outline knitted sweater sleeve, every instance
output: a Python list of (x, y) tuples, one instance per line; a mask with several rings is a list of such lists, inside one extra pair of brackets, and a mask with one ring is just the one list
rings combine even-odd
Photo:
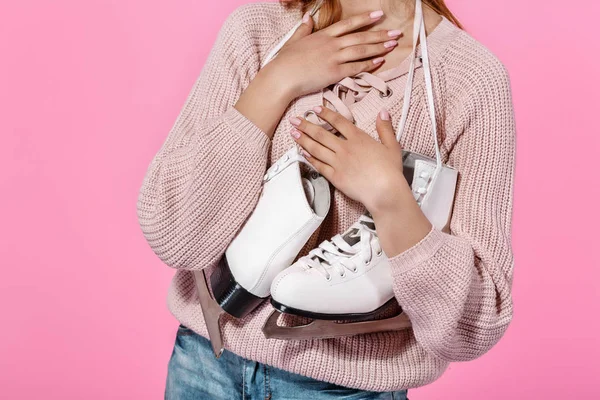
[(509, 75), (500, 61), (479, 72), (462, 109), (458, 116), (459, 134), (449, 155), (448, 163), (459, 170), (459, 179), (449, 234), (433, 228), (419, 243), (390, 259), (396, 298), (410, 319), (416, 339), (427, 351), (439, 358), (449, 362), (475, 359), (489, 350), (500, 340), (512, 319), (513, 309), (511, 293), (513, 269), (513, 255), (511, 247), (511, 228), (514, 172), (515, 164), (515, 127)]
[(220, 31), (206, 62), (169, 134), (147, 169), (137, 200), (137, 215), (143, 234), (152, 249), (164, 263), (171, 267), (192, 270), (201, 269), (217, 261), (255, 206), (260, 194), (262, 178), (266, 168), (270, 138), (260, 129), (233, 107), (243, 90), (260, 66), (259, 53), (247, 20), (246, 8), (240, 7), (229, 16)]

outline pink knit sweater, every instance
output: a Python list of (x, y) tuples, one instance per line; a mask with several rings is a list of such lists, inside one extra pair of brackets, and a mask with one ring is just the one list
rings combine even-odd
[[(465, 32), (444, 19), (428, 36), (442, 154), (444, 161), (458, 169), (460, 175), (449, 234), (433, 228), (421, 242), (390, 260), (396, 298), (414, 325), (407, 331), (387, 332), (336, 339), (305, 341), (266, 340), (260, 330), (272, 307), (267, 302), (241, 321), (227, 317), (222, 327), (226, 349), (241, 356), (296, 373), (345, 386), (374, 391), (388, 391), (425, 385), (440, 377), (450, 362), (472, 360), (482, 355), (498, 342), (510, 323), (513, 312), (511, 294), (513, 267), (511, 229), (515, 147), (515, 127), (509, 78), (505, 67), (492, 53)], [(200, 334), (208, 336), (190, 271), (205, 268), (210, 273), (258, 201), (264, 170), (293, 145), (288, 119), (322, 103), (321, 92), (299, 98), (290, 105), (272, 140), (232, 106), (255, 75), (266, 54), (301, 17), (299, 11), (287, 10), (277, 3), (260, 3), (240, 7), (227, 19), (203, 69), (168, 137), (150, 164), (139, 193), (137, 208), (140, 226), (151, 248), (166, 265), (177, 269), (168, 294), (168, 308), (179, 321)], [(403, 148), (434, 157), (434, 146), (425, 101), (422, 67), (416, 70), (413, 102), (402, 141)], [(375, 120), (380, 108), (387, 107), (396, 126), (401, 112), (406, 73), (388, 83), (394, 94), (384, 99), (374, 91), (351, 107), (357, 126), (376, 137)], [(334, 189), (330, 214), (299, 255), (348, 228), (366, 209)]]

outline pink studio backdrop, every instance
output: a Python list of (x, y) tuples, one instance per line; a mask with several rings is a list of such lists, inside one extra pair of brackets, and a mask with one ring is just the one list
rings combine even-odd
[[(165, 138), (199, 72), (224, 18), (245, 0), (200, 1), (196, 0), (100, 0), (0, 1), (0, 135), (0, 265), (0, 399), (161, 399), (177, 323), (167, 311), (165, 300), (172, 271), (158, 260), (144, 241), (136, 220), (136, 196), (149, 162)], [(515, 318), (505, 338), (490, 352), (474, 362), (453, 364), (442, 378), (430, 386), (411, 391), (410, 400), (455, 399), (600, 399), (598, 330), (600, 263), (598, 237), (600, 188), (596, 163), (600, 149), (598, 56), (600, 45), (596, 35), (598, 2), (450, 0), (449, 4), (471, 33), (499, 56), (511, 73), (518, 128), (518, 154), (514, 228), (516, 267), (514, 286)]]

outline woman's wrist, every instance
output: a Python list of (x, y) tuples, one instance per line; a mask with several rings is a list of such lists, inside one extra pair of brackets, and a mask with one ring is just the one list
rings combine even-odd
[(424, 214), (414, 198), (411, 189), (404, 178), (404, 182), (398, 181), (397, 185), (389, 188), (387, 193), (371, 206), (367, 208), (374, 219), (381, 245), (385, 252), (390, 258), (398, 254), (402, 253), (425, 237), (432, 227), (431, 223)]
[(292, 87), (287, 83), (285, 78), (267, 66), (256, 75), (242, 94), (235, 105), (236, 109), (272, 138), (277, 126), (289, 104), (295, 97)]
[(379, 215), (394, 211), (399, 207), (406, 208), (402, 205), (414, 200), (411, 189), (401, 171), (391, 173), (382, 173), (375, 182), (379, 182), (369, 192), (369, 196), (364, 198), (363, 203), (372, 215), (379, 214)]
[(293, 79), (283, 66), (280, 66), (276, 59), (259, 71), (254, 80), (267, 87), (271, 94), (288, 105), (293, 100), (301, 95)]

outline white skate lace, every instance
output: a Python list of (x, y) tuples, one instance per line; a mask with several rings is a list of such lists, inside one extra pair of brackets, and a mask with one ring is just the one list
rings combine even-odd
[[(346, 276), (346, 270), (356, 273), (358, 269), (356, 262), (362, 262), (365, 266), (371, 262), (374, 251), (378, 256), (383, 253), (378, 240), (373, 241), (374, 248), (372, 248), (372, 239), (377, 236), (375, 229), (369, 226), (374, 226), (374, 220), (367, 215), (362, 215), (357, 222), (350, 227), (343, 235), (339, 234), (335, 235), (330, 241), (324, 241), (317, 247), (313, 249), (305, 256), (300, 258), (299, 262), (303, 263), (306, 267), (313, 268), (324, 276), (327, 280), (331, 279), (330, 269), (337, 271), (341, 277)], [(352, 260), (351, 258), (360, 253), (359, 258)], [(356, 238), (360, 238), (356, 243), (352, 243)]]

